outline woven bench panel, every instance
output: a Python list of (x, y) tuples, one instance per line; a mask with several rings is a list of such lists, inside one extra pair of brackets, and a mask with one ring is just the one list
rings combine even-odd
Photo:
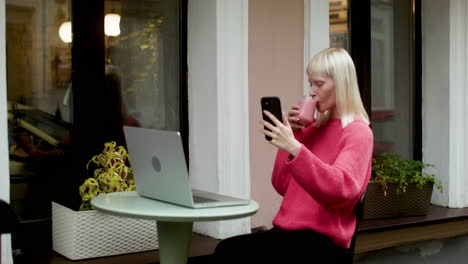
[(384, 188), (380, 183), (370, 182), (368, 186), (364, 203), (364, 210), (363, 219), (371, 219), (382, 218), (416, 216), (426, 215), (429, 208), (432, 195), (433, 184), (426, 184), (421, 190), (414, 185), (408, 185), (406, 192), (399, 195), (396, 194), (396, 184), (387, 184), (387, 196), (384, 196)]
[(52, 203), (52, 221), (53, 249), (57, 252), (72, 260), (99, 257), (137, 252), (158, 249), (156, 221), (120, 217), (101, 213), (95, 210), (85, 211), (75, 211), (56, 203)]

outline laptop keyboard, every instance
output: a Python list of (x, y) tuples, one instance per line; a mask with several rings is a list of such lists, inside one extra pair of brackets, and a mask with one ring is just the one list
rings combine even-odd
[(193, 199), (195, 203), (202, 203), (213, 202), (217, 202), (218, 200), (208, 198), (204, 197), (197, 196), (193, 196)]

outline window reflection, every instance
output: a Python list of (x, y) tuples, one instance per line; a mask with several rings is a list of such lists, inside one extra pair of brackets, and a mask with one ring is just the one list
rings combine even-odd
[(343, 48), (349, 50), (348, 24), (348, 0), (329, 0), (329, 7), (330, 39), (330, 47), (339, 48)]
[(413, 153), (414, 101), (413, 73), (414, 69), (412, 45), (414, 31), (412, 1), (400, 0), (371, 0), (371, 76), (372, 98), (371, 114), (375, 141), (375, 152), (384, 151), (395, 152), (411, 158)]
[(6, 0), (5, 4), (6, 10), (6, 31), (8, 126), (10, 182), (10, 203), (20, 220), (20, 226), (12, 233), (12, 247), (22, 253), (45, 252), (51, 243), (50, 222), (52, 196), (58, 192), (53, 188), (61, 184), (54, 175), (65, 176), (55, 173), (62, 163), (56, 161), (63, 160), (70, 137), (72, 126), (71, 120), (72, 108), (67, 96), (71, 80), (71, 45), (60, 40), (59, 31), (60, 25), (70, 20), (70, 2), (66, 0)]
[[(101, 15), (111, 14), (120, 15), (119, 28), (110, 20), (106, 21), (105, 47), (95, 43), (84, 48), (99, 46), (106, 53), (101, 65), (95, 66), (103, 71), (95, 76), (92, 82), (77, 82), (72, 92), (72, 61), (71, 49), (73, 45), (71, 35), (71, 0), (6, 0), (7, 83), (9, 156), (10, 160), (11, 204), (23, 223), (50, 222), (51, 200), (57, 197), (62, 198), (66, 196), (72, 200), (78, 197), (78, 188), (84, 178), (88, 178), (92, 172), (85, 169), (86, 162), (101, 149), (104, 142), (111, 140), (120, 141), (122, 125), (137, 126), (170, 130), (179, 130), (180, 54), (186, 52), (180, 50), (180, 24), (179, 1), (165, 0), (147, 0), (143, 1), (123, 0), (104, 0), (105, 12)], [(49, 229), (37, 230), (27, 237), (36, 237), (46, 244), (50, 236)], [(21, 248), (23, 242), (21, 236), (13, 234), (13, 248)], [(85, 126), (79, 128), (81, 134), (77, 132), (78, 117)], [(86, 50), (81, 50), (79, 54), (88, 54)], [(82, 3), (81, 8), (85, 9), (89, 6)], [(95, 18), (101, 14), (94, 11)], [(78, 115), (78, 107), (83, 114)], [(82, 105), (73, 105), (74, 101)], [(36, 244), (31, 249), (37, 248)]]
[(149, 1), (115, 0), (105, 2), (106, 14), (113, 13), (121, 15), (120, 22), (120, 34), (116, 36), (106, 36), (106, 62), (124, 73), (122, 77), (122, 94), (128, 113), (139, 121), (143, 127), (171, 130), (179, 130), (179, 14), (179, 1)]
[(50, 198), (47, 193), (49, 189), (49, 178), (42, 170), (38, 169), (39, 159), (47, 155), (62, 155), (64, 151), (61, 147), (71, 132), (71, 107), (66, 96), (71, 80), (71, 46), (60, 39), (59, 34), (59, 26), (69, 20), (69, 1), (65, 0), (43, 1), (30, 1), (16, 0), (6, 2), (7, 79), (8, 120), (10, 155), (11, 203), (21, 220), (40, 219), (50, 216)]

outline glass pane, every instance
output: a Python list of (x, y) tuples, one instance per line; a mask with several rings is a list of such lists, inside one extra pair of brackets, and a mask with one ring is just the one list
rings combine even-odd
[[(50, 233), (51, 199), (67, 206), (81, 203), (78, 189), (85, 179), (93, 175), (93, 170), (86, 170), (86, 163), (103, 149), (103, 143), (111, 140), (120, 141), (122, 124), (180, 131), (179, 109), (180, 73), (179, 67), (180, 49), (180, 28), (179, 1), (163, 0), (113, 0), (72, 2), (75, 9), (74, 23), (81, 26), (76, 28), (81, 40), (94, 40), (91, 36), (96, 30), (86, 29), (86, 22), (101, 20), (103, 2), (105, 7), (104, 14), (115, 14), (104, 18), (105, 30), (105, 46), (97, 40), (92, 43), (79, 42), (72, 44), (70, 16), (72, 0), (6, 0), (6, 9), (8, 129), (11, 191), (11, 204), (21, 220), (21, 226), (18, 232), (12, 235), (13, 249), (30, 250), (43, 253), (48, 251), (39, 249), (50, 246)], [(74, 54), (88, 54), (89, 50), (106, 51), (105, 62), (96, 56), (93, 70), (83, 71), (89, 60), (84, 62), (75, 57), (74, 81), (72, 93), (72, 45)], [(91, 15), (81, 12), (90, 9), (94, 20), (89, 20)], [(97, 74), (88, 79), (89, 71)], [(96, 129), (96, 124), (106, 129)], [(105, 68), (105, 73), (96, 70)], [(77, 78), (77, 72), (81, 73), (81, 78)], [(75, 15), (82, 13), (83, 17)]]
[(413, 78), (412, 44), (413, 36), (412, 1), (400, 0), (371, 0), (371, 64), (372, 110), (371, 114), (375, 139), (375, 148), (377, 152), (382, 151), (397, 152), (411, 159), (413, 151), (413, 120), (414, 116), (413, 105), (413, 96), (414, 90), (412, 82)]
[(48, 218), (50, 214), (50, 177), (44, 167), (52, 165), (42, 161), (49, 155), (60, 155), (61, 150), (60, 145), (68, 139), (71, 130), (70, 115), (71, 111), (67, 93), (70, 89), (71, 71), (71, 49), (70, 44), (63, 41), (59, 35), (59, 29), (63, 23), (69, 21), (69, 8), (70, 4), (68, 0), (50, 0), (48, 1), (7, 1), (6, 8), (7, 71), (7, 89), (11, 192), (11, 203), (22, 221)]
[(129, 119), (144, 127), (171, 130), (179, 130), (179, 80), (180, 76), (179, 65), (179, 1), (163, 0), (147, 0), (143, 1), (123, 0), (106, 0), (105, 5), (106, 14), (114, 13), (121, 15), (120, 24), (120, 34), (113, 36), (106, 34), (106, 70), (110, 69), (121, 76), (121, 84), (123, 103), (125, 108), (123, 112)]
[(348, 0), (329, 0), (329, 12), (330, 34), (330, 47), (343, 48), (349, 51), (348, 24)]
[[(10, 199), (13, 209), (20, 219), (20, 225), (12, 234), (12, 248), (21, 255), (44, 254), (51, 248), (51, 201), (57, 187), (64, 183), (53, 176), (53, 171), (60, 166), (59, 158), (63, 156), (63, 144), (70, 140), (72, 110), (69, 98), (71, 75), (71, 45), (60, 38), (59, 33), (62, 24), (70, 20), (70, 2), (66, 0), (15, 0), (6, 2), (6, 44), (8, 120), (9, 163), (10, 173)], [(62, 32), (70, 38), (71, 34), (70, 28), (66, 29), (66, 23), (64, 29), (62, 25)], [(68, 173), (60, 174), (58, 179), (63, 179)]]

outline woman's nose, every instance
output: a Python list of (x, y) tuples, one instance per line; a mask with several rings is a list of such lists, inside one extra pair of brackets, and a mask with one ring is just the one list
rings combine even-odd
[(316, 95), (316, 93), (313, 88), (310, 90), (310, 95), (313, 99)]

